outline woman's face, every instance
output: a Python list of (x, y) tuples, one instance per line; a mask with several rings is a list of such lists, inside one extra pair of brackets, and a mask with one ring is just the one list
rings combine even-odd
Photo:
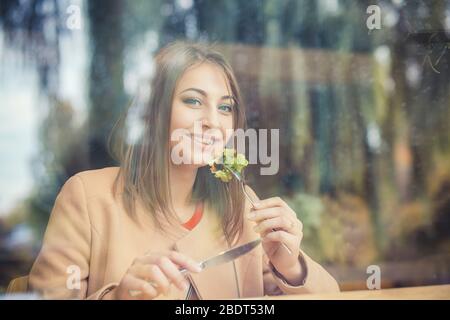
[(175, 89), (172, 105), (172, 109), (170, 125), (170, 147), (172, 164), (189, 164), (198, 167), (206, 165), (210, 160), (218, 157), (232, 134), (233, 124), (234, 102), (225, 73), (220, 67), (211, 63), (206, 62), (189, 67), (180, 78)]

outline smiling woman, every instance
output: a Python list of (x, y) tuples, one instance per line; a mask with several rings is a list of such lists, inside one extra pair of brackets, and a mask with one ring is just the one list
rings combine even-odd
[[(43, 247), (33, 266), (29, 280), (30, 288), (49, 298), (135, 299), (222, 299), (268, 295), (333, 292), (339, 291), (336, 280), (301, 250), (302, 226), (294, 211), (279, 197), (258, 201), (253, 209), (245, 199), (237, 181), (222, 183), (210, 173), (208, 163), (222, 153), (224, 147), (233, 137), (230, 131), (245, 127), (244, 107), (236, 80), (230, 67), (221, 54), (204, 45), (176, 42), (162, 49), (155, 58), (156, 70), (152, 83), (152, 94), (144, 113), (144, 132), (136, 144), (128, 144), (123, 140), (114, 141), (113, 150), (121, 166), (80, 172), (66, 182), (56, 200), (44, 239)], [(252, 241), (261, 237), (264, 244), (233, 261), (201, 270), (197, 263), (232, 247)], [(178, 164), (172, 156), (178, 146), (180, 156), (188, 160)], [(173, 140), (174, 132), (182, 132), (181, 140)], [(289, 248), (289, 252), (277, 249), (281, 243)], [(68, 279), (68, 270), (79, 270)], [(188, 270), (186, 277), (180, 272), (181, 267)], [(198, 135), (198, 128), (208, 133)], [(257, 199), (256, 194), (249, 188), (249, 192)]]

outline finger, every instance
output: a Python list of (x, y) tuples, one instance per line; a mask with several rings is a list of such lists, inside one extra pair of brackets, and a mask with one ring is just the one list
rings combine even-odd
[(164, 273), (169, 280), (169, 281), (173, 283), (181, 290), (186, 290), (188, 287), (189, 283), (182, 273), (180, 271), (176, 265), (167, 257), (160, 257), (162, 258), (158, 261), (158, 265), (160, 268)]
[(179, 266), (188, 270), (192, 272), (199, 273), (197, 272), (203, 271), (202, 270), (198, 262), (191, 258), (179, 252), (175, 251), (171, 251), (168, 257), (170, 260)]
[(149, 253), (142, 257), (137, 258), (137, 263), (144, 264), (158, 264), (159, 259), (163, 256), (168, 256), (166, 257), (179, 266), (188, 270), (188, 271), (197, 273), (201, 271), (200, 265), (196, 261), (189, 257), (179, 252), (175, 251), (171, 251), (162, 254), (160, 253)]
[(256, 210), (260, 210), (270, 208), (277, 207), (284, 208), (288, 209), (288, 214), (294, 217), (296, 217), (296, 213), (292, 210), (286, 202), (279, 197), (273, 197), (271, 198), (265, 199), (255, 203), (254, 209)]
[(276, 242), (283, 243), (292, 251), (296, 249), (297, 249), (298, 243), (299, 238), (296, 236), (289, 233), (285, 231), (279, 230), (281, 231), (273, 231), (268, 233), (262, 238), (264, 243), (265, 242)]
[(259, 210), (254, 210), (252, 211), (247, 215), (248, 219), (253, 220), (251, 221), (259, 222), (266, 219), (277, 217), (281, 215), (281, 210), (283, 210), (279, 207), (270, 207), (272, 208), (268, 208)]
[(303, 232), (303, 223), (298, 219), (294, 220), (296, 221), (298, 231), (301, 233)]
[(262, 221), (255, 226), (254, 230), (259, 233), (264, 234), (263, 235), (269, 232), (273, 231), (273, 229), (282, 230), (283, 230), (289, 233), (296, 234), (295, 231), (296, 228), (293, 228), (296, 226), (295, 222), (285, 216), (278, 216), (278, 217), (267, 219)]
[(165, 294), (169, 291), (170, 285), (169, 281), (165, 275), (157, 265), (153, 264), (138, 264), (133, 266), (131, 271), (134, 276), (148, 282), (151, 281), (156, 284), (156, 288)]
[(259, 201), (255, 203), (255, 209), (259, 210), (262, 209), (274, 207), (281, 207), (286, 206), (286, 203), (279, 197), (273, 197), (265, 199)]
[(147, 282), (141, 279), (137, 278), (132, 275), (127, 275), (126, 279), (124, 279), (124, 287), (127, 288), (127, 298), (132, 299), (152, 299), (159, 295), (158, 291), (152, 286)]

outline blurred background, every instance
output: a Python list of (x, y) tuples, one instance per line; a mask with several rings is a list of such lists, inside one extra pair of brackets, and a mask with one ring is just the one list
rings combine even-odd
[[(147, 97), (153, 70), (152, 57), (160, 47), (176, 39), (215, 43), (234, 68), (247, 105), (248, 127), (280, 129), (280, 170), (276, 176), (260, 176), (257, 164), (248, 169), (250, 184), (261, 197), (280, 196), (288, 201), (304, 224), (303, 249), (335, 276), (343, 290), (365, 289), (369, 265), (380, 266), (382, 288), (450, 283), (450, 1), (254, 0), (135, 0), (131, 1), (111, 0), (0, 0), (0, 294), (12, 278), (27, 274), (39, 250), (49, 215), (62, 184), (72, 175), (80, 171), (116, 165), (106, 150), (106, 140), (112, 126), (134, 97)], [(131, 122), (129, 135), (136, 129)]]

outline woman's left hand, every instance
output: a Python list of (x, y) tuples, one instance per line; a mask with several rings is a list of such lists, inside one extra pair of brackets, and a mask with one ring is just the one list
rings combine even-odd
[[(298, 259), (301, 241), (303, 236), (302, 230), (303, 226), (301, 222), (297, 217), (296, 213), (279, 197), (273, 197), (255, 203), (255, 207), (248, 215), (248, 219), (257, 223), (254, 228), (255, 232), (259, 233), (263, 240), (262, 245), (265, 252), (273, 265), (283, 276), (291, 278), (301, 274), (301, 267)], [(283, 243), (290, 249), (291, 253), (282, 245)]]

